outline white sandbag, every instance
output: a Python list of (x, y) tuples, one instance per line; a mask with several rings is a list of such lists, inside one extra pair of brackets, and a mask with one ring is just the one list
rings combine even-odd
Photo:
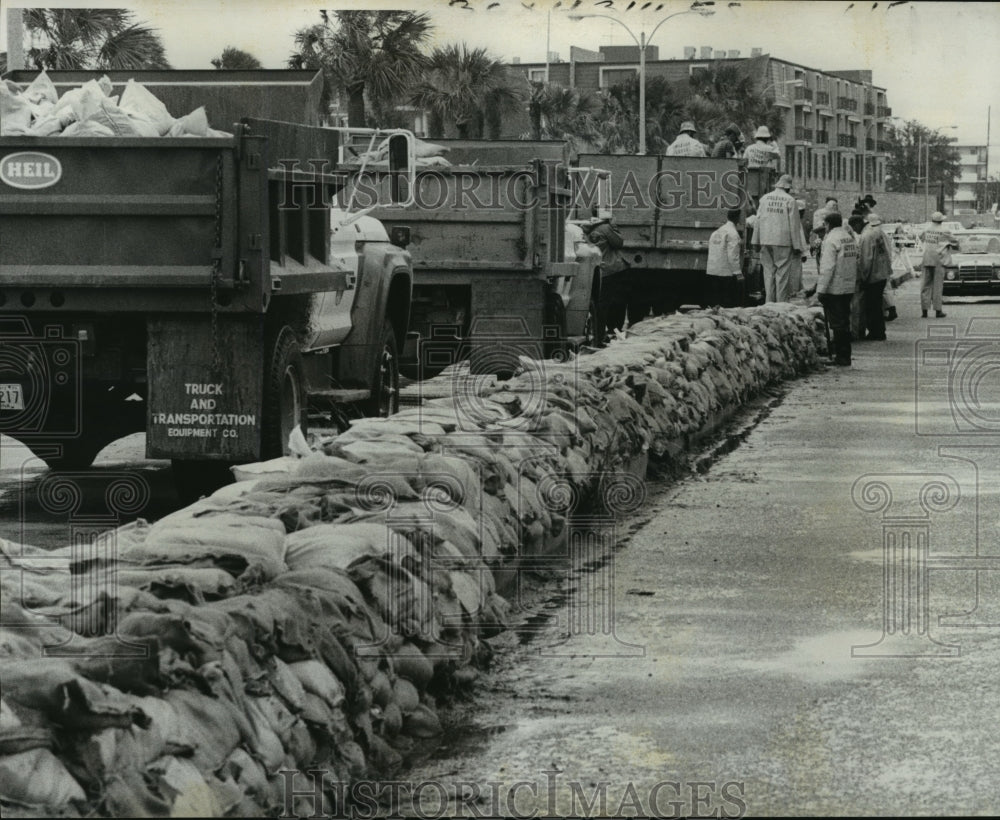
[(42, 118), (34, 121), (28, 131), (28, 135), (33, 136), (48, 136), (62, 132), (68, 126), (76, 121), (76, 113), (70, 109), (62, 109), (53, 112)]
[(115, 136), (114, 131), (107, 126), (93, 120), (88, 120), (84, 122), (74, 122), (68, 126), (62, 131), (61, 136), (68, 137), (96, 137)]
[(142, 84), (129, 79), (121, 95), (119, 107), (134, 117), (150, 122), (156, 130), (155, 136), (162, 136), (168, 133), (176, 120), (169, 112), (164, 104)]
[(102, 102), (107, 101), (116, 107), (117, 99), (109, 97), (98, 81), (90, 80), (79, 88), (68, 91), (57, 101), (55, 108), (56, 112), (68, 106), (76, 115), (77, 121), (84, 121), (102, 111)]
[(139, 136), (148, 137), (156, 137), (160, 136), (159, 127), (147, 118), (129, 113), (129, 120)]
[(32, 113), (30, 103), (20, 94), (12, 92), (6, 83), (0, 85), (0, 136), (13, 136), (27, 133), (31, 123)]
[(91, 114), (87, 114), (89, 102), (86, 98), (79, 103), (80, 108), (77, 112), (79, 120), (94, 121), (111, 129), (115, 136), (140, 136), (140, 133), (131, 117), (119, 108), (112, 99), (102, 96), (97, 103), (96, 111)]
[[(50, 750), (45, 748), (36, 748), (10, 755), (0, 756), (0, 797), (11, 801), (54, 809), (64, 806), (72, 800), (85, 800), (85, 792)], [(21, 722), (4, 701), (0, 700), (0, 733), (21, 727)]]
[(331, 707), (338, 707), (345, 700), (345, 691), (342, 684), (326, 665), (317, 660), (312, 659), (289, 664), (289, 668), (297, 677), (305, 691), (321, 698)]
[(202, 106), (175, 121), (170, 128), (167, 135), (171, 137), (190, 136), (204, 137), (208, 135), (208, 121), (204, 106)]
[[(386, 526), (381, 523), (357, 522), (346, 524), (320, 524), (291, 533), (285, 537), (285, 561), (291, 570), (320, 567), (345, 570), (356, 561), (370, 555), (381, 555), (387, 551), (390, 535)], [(412, 546), (401, 536), (393, 536), (394, 552), (400, 548), (408, 554), (413, 554)]]
[(28, 102), (36, 104), (43, 102), (56, 103), (58, 96), (55, 86), (45, 69), (23, 90), (23, 96)]

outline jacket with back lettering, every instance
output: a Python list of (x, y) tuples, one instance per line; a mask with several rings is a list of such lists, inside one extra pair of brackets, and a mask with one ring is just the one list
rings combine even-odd
[(816, 289), (818, 294), (854, 294), (857, 285), (859, 252), (857, 240), (854, 234), (842, 226), (829, 231), (822, 244), (819, 266), (819, 276)]
[(757, 219), (754, 229), (753, 246), (765, 245), (790, 247), (800, 251), (804, 250), (803, 231), (798, 213), (796, 201), (788, 192), (781, 188), (777, 188), (761, 197), (757, 210)]
[(861, 280), (866, 284), (870, 284), (888, 280), (891, 276), (892, 270), (892, 248), (888, 238), (881, 227), (868, 224), (861, 233), (859, 243), (859, 272)]
[(946, 246), (950, 244), (957, 248), (958, 242), (951, 233), (941, 228), (935, 223), (920, 236), (924, 248), (923, 252), (922, 265), (926, 267), (934, 267), (942, 264), (942, 256)]

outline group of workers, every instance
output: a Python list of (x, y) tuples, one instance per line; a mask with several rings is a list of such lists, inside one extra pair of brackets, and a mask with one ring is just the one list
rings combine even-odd
[(704, 144), (697, 139), (697, 131), (692, 121), (686, 121), (681, 124), (677, 138), (665, 150), (665, 156), (711, 157), (716, 158), (746, 158), (748, 168), (780, 168), (781, 152), (775, 143), (767, 126), (758, 127), (754, 136), (754, 142), (744, 147), (741, 130), (734, 122), (725, 129), (723, 137), (715, 143), (710, 152)]

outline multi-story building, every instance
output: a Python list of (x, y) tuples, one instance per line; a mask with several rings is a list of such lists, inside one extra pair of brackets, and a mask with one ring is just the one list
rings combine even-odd
[[(885, 141), (891, 118), (885, 88), (874, 85), (870, 70), (823, 71), (776, 58), (753, 49), (750, 57), (740, 57), (740, 52), (701, 47), (700, 56), (694, 47), (685, 48), (684, 60), (660, 60), (656, 47), (646, 47), (646, 78), (663, 77), (671, 82), (685, 82), (698, 71), (709, 69), (715, 60), (744, 65), (754, 74), (775, 105), (785, 109), (785, 129), (779, 142), (784, 148), (784, 171), (792, 174), (797, 188), (831, 189), (862, 193), (884, 191), (887, 156)], [(639, 72), (639, 52), (636, 46), (606, 46), (595, 52), (573, 47), (569, 62), (513, 63), (509, 69), (531, 80), (548, 80), (568, 87), (597, 91), (607, 88)], [(505, 129), (510, 137), (526, 130), (524, 123), (510, 122)]]
[(952, 213), (984, 211), (988, 206), (983, 203), (986, 190), (987, 168), (987, 147), (983, 145), (955, 145), (954, 148), (958, 151), (960, 171), (956, 183), (956, 188), (952, 201)]

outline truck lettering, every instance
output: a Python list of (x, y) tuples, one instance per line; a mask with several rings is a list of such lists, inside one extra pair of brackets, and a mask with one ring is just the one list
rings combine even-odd
[(153, 424), (219, 426), (223, 425), (234, 426), (256, 426), (256, 414), (214, 413), (165, 413), (161, 412), (153, 414)]
[(196, 383), (185, 383), (185, 390), (188, 395), (214, 395), (219, 396), (223, 394), (222, 383), (212, 383), (208, 384)]
[(214, 410), (216, 406), (216, 402), (215, 399), (201, 398), (193, 398), (189, 409), (196, 410), (194, 409), (205, 410)]
[(8, 155), (0, 159), (0, 180), (13, 187), (24, 189), (35, 189), (48, 187), (56, 183), (62, 176), (62, 167), (59, 161), (51, 155), (39, 152), (24, 151)]

